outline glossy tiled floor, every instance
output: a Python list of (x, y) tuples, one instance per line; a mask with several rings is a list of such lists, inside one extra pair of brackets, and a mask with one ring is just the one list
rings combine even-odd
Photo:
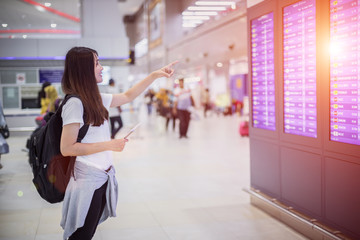
[[(249, 204), (249, 196), (242, 189), (249, 187), (249, 140), (238, 135), (238, 128), (240, 120), (238, 116), (227, 117), (214, 115), (205, 119), (193, 120), (189, 130), (189, 139), (179, 139), (177, 128), (174, 133), (171, 128), (166, 133), (164, 119), (154, 115), (148, 118), (145, 113), (138, 116), (124, 117), (125, 126), (116, 137), (120, 137), (140, 119), (142, 124), (133, 135), (122, 153), (114, 153), (119, 189), (119, 198), (116, 218), (112, 218), (100, 225), (93, 240), (224, 240), (247, 239), (286, 239), (306, 239), (301, 235)], [(61, 204), (48, 204), (39, 197), (31, 181), (32, 177), (27, 161), (27, 153), (22, 151), (28, 134), (13, 134), (8, 140), (12, 152), (1, 157), (4, 168), (0, 170), (0, 240), (62, 240), (62, 229), (59, 224), (61, 216)]]

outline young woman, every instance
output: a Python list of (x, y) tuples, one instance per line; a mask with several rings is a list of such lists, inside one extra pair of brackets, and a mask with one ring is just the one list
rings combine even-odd
[[(84, 240), (92, 238), (96, 230), (98, 224), (110, 217), (116, 216), (117, 186), (113, 164), (112, 151), (122, 152), (128, 139), (111, 139), (108, 124), (108, 111), (110, 107), (116, 107), (132, 101), (140, 94), (156, 79), (162, 77), (171, 77), (174, 72), (172, 68), (176, 61), (158, 70), (153, 72), (126, 92), (118, 94), (100, 94), (97, 84), (102, 82), (102, 67), (99, 61), (97, 51), (84, 47), (74, 47), (68, 51), (65, 61), (65, 66), (62, 81), (62, 86), (64, 94), (76, 94), (79, 98), (71, 97), (62, 108), (63, 127), (61, 139), (61, 153), (65, 156), (76, 156), (74, 174), (71, 178), (67, 187), (63, 204), (61, 225), (64, 230), (63, 239), (79, 239)], [(77, 141), (79, 129), (85, 124), (89, 124), (89, 128), (81, 143)]]

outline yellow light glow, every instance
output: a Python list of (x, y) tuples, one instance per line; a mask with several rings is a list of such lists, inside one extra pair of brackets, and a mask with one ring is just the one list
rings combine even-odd
[(335, 41), (331, 41), (329, 46), (329, 50), (330, 56), (335, 57), (339, 55), (340, 53), (341, 55), (342, 50), (341, 52), (341, 47), (339, 43), (340, 42)]

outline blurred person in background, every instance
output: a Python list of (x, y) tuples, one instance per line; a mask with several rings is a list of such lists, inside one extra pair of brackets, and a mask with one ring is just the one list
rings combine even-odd
[(211, 109), (210, 95), (209, 90), (207, 87), (203, 93), (202, 98), (202, 102), (204, 109), (204, 118), (208, 117), (207, 116), (207, 111)]
[(42, 85), (42, 87), (38, 94), (38, 107), (41, 108), (40, 113), (41, 114), (45, 114), (48, 108), (49, 102), (46, 98), (45, 88), (52, 84), (48, 82), (44, 82)]
[(153, 101), (153, 99), (155, 95), (153, 90), (151, 89), (150, 88), (144, 96), (146, 105), (147, 105), (147, 110), (149, 117), (152, 113)]
[(47, 111), (48, 112), (55, 112), (56, 108), (55, 105), (56, 101), (58, 98), (58, 93), (56, 89), (53, 85), (50, 85), (44, 88), (46, 98), (45, 96), (45, 100), (47, 104), (48, 102)]
[[(120, 106), (116, 107), (114, 107), (109, 109), (109, 114), (111, 129), (111, 139), (114, 139), (116, 135), (123, 126), (121, 115), (122, 110)], [(115, 87), (115, 83), (114, 79), (110, 79), (109, 82), (109, 84), (106, 92), (111, 94), (115, 94), (119, 92), (117, 88)]]
[(192, 96), (191, 91), (190, 89), (185, 88), (184, 83), (184, 79), (182, 78), (180, 79), (179, 80), (179, 85), (174, 91), (175, 100), (173, 108), (173, 112), (178, 118), (180, 122), (179, 127), (179, 138), (188, 138), (187, 134), (190, 122), (191, 113), (190, 113), (189, 109), (194, 106), (194, 100)]
[(167, 131), (170, 120), (171, 118), (173, 121), (173, 130), (175, 130), (175, 122), (176, 118), (174, 114), (173, 115), (172, 107), (173, 103), (170, 97), (170, 91), (166, 89), (162, 88), (161, 88), (157, 94), (156, 93), (155, 97), (157, 101), (157, 106), (159, 114), (166, 119), (165, 128)]
[(42, 89), (39, 91), (38, 96), (38, 102), (40, 105), (40, 115), (35, 118), (35, 121), (39, 127), (45, 125), (44, 117), (46, 113), (51, 112), (55, 112), (57, 109), (57, 104), (59, 104), (59, 100), (58, 95), (56, 88), (52, 86), (50, 82), (44, 82), (42, 85)]
[(160, 113), (158, 114), (165, 117), (167, 109), (167, 107), (170, 105), (168, 104), (169, 98), (167, 94), (165, 89), (163, 88), (161, 88), (155, 95), (157, 112)]
[(166, 92), (169, 98), (168, 103), (168, 112), (166, 118), (166, 130), (168, 130), (168, 126), (171, 119), (172, 119), (172, 127), (173, 131), (175, 131), (176, 123), (177, 116), (175, 115), (173, 111), (174, 101), (174, 95), (172, 91), (168, 90), (166, 90)]

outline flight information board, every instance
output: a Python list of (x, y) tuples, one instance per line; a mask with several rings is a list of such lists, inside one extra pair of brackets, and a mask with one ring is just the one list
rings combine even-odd
[(360, 17), (360, 9), (358, 0), (330, 0), (330, 15), (330, 140), (340, 142), (360, 145), (360, 73), (359, 69), (360, 61), (360, 25), (359, 21)]
[(292, 134), (317, 138), (316, 87), (316, 9), (315, 0), (304, 0), (283, 8), (283, 44), (284, 98), (284, 132)]
[(252, 121), (253, 127), (265, 129), (274, 131), (276, 127), (275, 122), (275, 86), (274, 63), (274, 16), (272, 12), (251, 20), (251, 46), (252, 90)]

